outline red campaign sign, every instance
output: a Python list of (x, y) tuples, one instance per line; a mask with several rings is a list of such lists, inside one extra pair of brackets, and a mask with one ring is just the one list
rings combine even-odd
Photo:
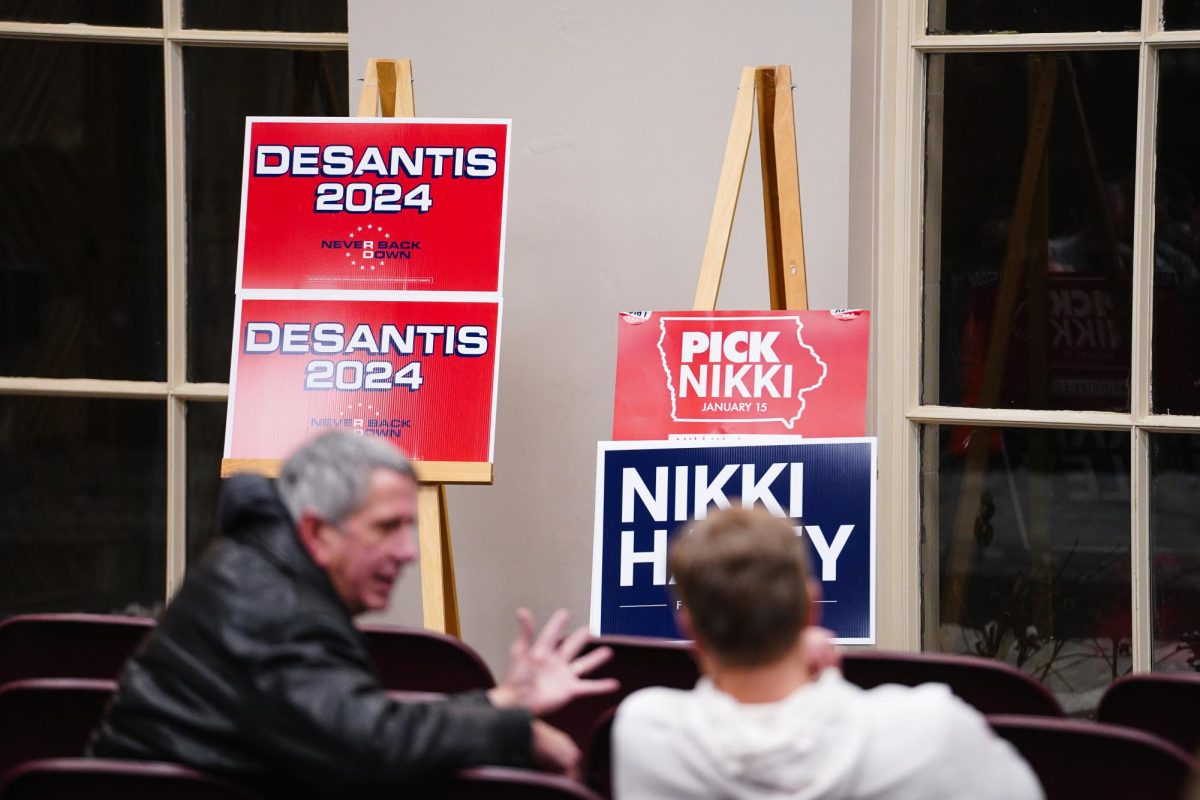
[(725, 311), (639, 312), (620, 314), (613, 438), (617, 440), (647, 440), (710, 434), (799, 435), (810, 437), (863, 436), (865, 427), (869, 313), (861, 310), (844, 311)]
[(247, 118), (238, 289), (347, 289), (498, 292), (501, 286), (509, 127), (508, 120)]
[(430, 461), (491, 462), (500, 303), (446, 301), (243, 299), (238, 311), (225, 458), (282, 459), (314, 434), (329, 429), (344, 429), (358, 435), (382, 437), (398, 445), (413, 459)]

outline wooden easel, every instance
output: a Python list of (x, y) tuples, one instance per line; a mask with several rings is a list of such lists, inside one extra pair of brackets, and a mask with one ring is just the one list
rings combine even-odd
[(808, 306), (790, 66), (780, 65), (773, 67), (745, 67), (742, 72), (693, 307), (697, 310), (714, 310), (724, 267), (737, 203), (746, 164), (754, 114), (752, 105), (756, 95), (762, 172), (764, 214), (771, 309), (806, 310)]
[[(492, 483), (493, 477), (492, 463), (435, 462), (415, 462), (420, 483), (418, 490), (418, 533), (419, 537), (423, 619), (426, 628), (461, 638), (461, 632), (445, 486), (449, 483)], [(356, 116), (415, 117), (412, 66), (410, 59), (388, 60), (372, 58), (368, 60)]]
[[(489, 462), (447, 462), (413, 461), (418, 479), (418, 527), (424, 627), (461, 638), (461, 631), (445, 488), (446, 484), (490, 484), (493, 480), (493, 464)], [(411, 60), (397, 60), (369, 59), (356, 116), (410, 117), (415, 116)], [(240, 471), (250, 471), (274, 477), (280, 473), (281, 461), (274, 459), (223, 459), (221, 470), (222, 478)]]

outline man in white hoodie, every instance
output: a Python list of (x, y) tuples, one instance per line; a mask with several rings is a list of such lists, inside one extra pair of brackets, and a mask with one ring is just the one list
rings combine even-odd
[(1044, 797), (1036, 777), (1013, 748), (993, 734), (982, 716), (937, 683), (913, 688), (888, 685), (867, 691), (846, 682), (835, 667), (816, 673), (805, 629), (810, 620), (814, 588), (808, 580), (805, 546), (788, 523), (758, 509), (720, 510), (675, 541), (669, 558), (681, 608), (679, 627), (695, 640), (695, 651), (704, 676), (692, 692), (652, 687), (632, 694), (619, 708), (613, 731), (614, 785), (617, 800), (714, 798), (806, 800), (956, 798), (1022, 800)]

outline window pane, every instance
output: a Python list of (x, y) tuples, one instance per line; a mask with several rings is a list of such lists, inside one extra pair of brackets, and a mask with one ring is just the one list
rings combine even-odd
[(1200, 28), (1200, 0), (1163, 0), (1163, 16), (1165, 29), (1170, 30)]
[(1200, 316), (1194, 312), (1200, 302), (1200, 208), (1195, 195), (1200, 182), (1200, 155), (1195, 148), (1195, 132), (1200, 124), (1200, 109), (1195, 101), (1200, 91), (1200, 49), (1160, 50), (1159, 91), (1156, 164), (1154, 294), (1152, 357), (1152, 408), (1157, 413), (1200, 414), (1200, 332)]
[(189, 567), (194, 564), (217, 533), (216, 503), (221, 482), (220, 473), (225, 427), (226, 403), (192, 402), (187, 405), (187, 560)]
[(0, 239), (0, 369), (2, 375), (160, 380), (165, 379), (165, 244), (162, 46), (9, 40), (0, 40)]
[(0, 615), (42, 611), (153, 613), (163, 600), (165, 567), (165, 408), (162, 401), (1, 396), (0, 401), (0, 485), (4, 486), (4, 502), (0, 503)]
[(1151, 473), (1150, 523), (1151, 543), (1151, 573), (1154, 609), (1154, 670), (1200, 672), (1200, 528), (1197, 524), (1196, 498), (1200, 496), (1200, 434), (1150, 434)]
[(240, 0), (183, 0), (184, 27), (210, 29), (246, 29), (303, 32), (347, 32), (347, 4), (342, 0), (257, 0), (251, 3)]
[(1076, 0), (968, 0), (929, 0), (928, 33), (974, 33), (1007, 32), (1011, 33), (1136, 30), (1140, 28), (1141, 0), (1111, 0), (1101, 3)]
[(236, 48), (185, 48), (184, 53), (186, 112), (188, 232), (188, 377), (194, 381), (227, 381), (232, 333), (245, 116), (256, 115), (345, 116), (348, 112), (347, 53), (335, 52), (242, 49)]
[[(1063, 54), (973, 53), (929, 56), (924, 327), (923, 402), (978, 407), (1097, 410), (1129, 409), (1130, 264), (1135, 154), (1138, 56), (1135, 50)], [(1031, 179), (1019, 203), (1018, 191), (1028, 148)], [(1029, 134), (1031, 127), (1047, 131), (1040, 149)]]
[(147, 26), (162, 27), (162, 0), (0, 0), (0, 19), (25, 22), (70, 23), (132, 27)]
[[(1044, 681), (1071, 714), (1093, 709), (1105, 685), (1131, 669), (1129, 433), (1115, 432), (941, 426), (924, 428), (923, 465), (923, 588), (926, 648), (991, 657), (1014, 665)], [(974, 457), (983, 480), (973, 490), (964, 477)], [(978, 454), (969, 455), (973, 438)]]

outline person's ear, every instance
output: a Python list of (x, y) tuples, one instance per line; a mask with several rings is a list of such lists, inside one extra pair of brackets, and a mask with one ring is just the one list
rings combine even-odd
[(305, 511), (296, 524), (297, 531), (300, 541), (315, 563), (322, 568), (327, 568), (332, 559), (334, 552), (333, 543), (329, 535), (337, 532), (326, 521), (311, 512)]
[(694, 631), (688, 610), (684, 607), (678, 607), (675, 612), (677, 626), (683, 638), (695, 640)]
[(806, 579), (807, 611), (806, 617), (808, 626), (815, 626), (820, 624), (820, 609), (821, 607), (819, 602), (822, 598), (822, 592), (820, 582), (810, 577)]
[(712, 673), (712, 659), (702, 642), (696, 638), (688, 609), (680, 607), (675, 610), (677, 627), (684, 638), (691, 640), (693, 655), (697, 662), (702, 673), (708, 674)]

